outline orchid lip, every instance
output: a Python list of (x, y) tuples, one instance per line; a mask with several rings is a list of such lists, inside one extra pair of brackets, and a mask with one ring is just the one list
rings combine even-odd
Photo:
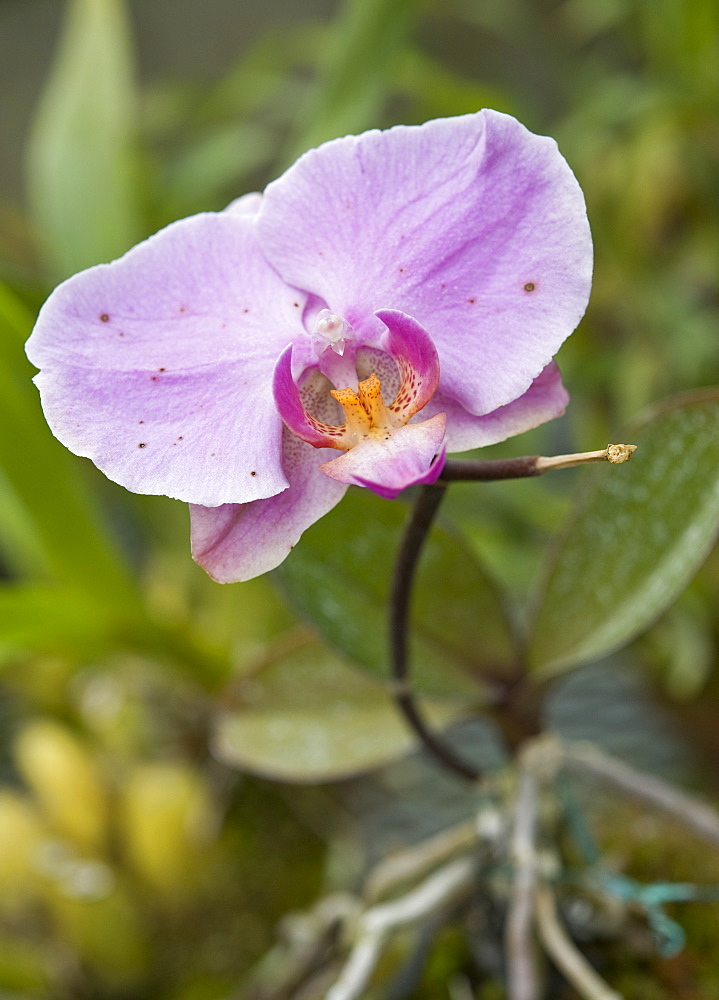
[[(436, 350), (425, 330), (409, 316), (393, 310), (384, 310), (377, 315), (388, 327), (381, 354), (396, 366), (399, 381), (397, 392), (389, 403), (384, 401), (380, 379), (374, 371), (366, 379), (358, 380), (355, 364), (356, 350), (354, 340), (349, 341), (353, 350), (339, 357), (327, 349), (316, 367), (337, 387), (328, 391), (340, 405), (344, 415), (344, 424), (331, 424), (306, 408), (302, 391), (292, 376), (291, 354), (293, 347), (288, 347), (277, 363), (274, 379), (274, 395), (278, 410), (287, 427), (300, 438), (316, 447), (328, 447), (346, 451), (368, 438), (386, 438), (409, 422), (434, 394), (439, 382), (439, 363)], [(336, 314), (324, 309), (318, 320), (318, 333), (340, 339), (347, 332), (348, 323)], [(321, 364), (327, 354), (330, 366)], [(337, 378), (340, 372), (346, 376), (345, 380)]]
[[(392, 497), (414, 483), (435, 481), (443, 463), (446, 416), (439, 412), (427, 420), (410, 422), (434, 395), (439, 382), (439, 364), (436, 350), (429, 336), (416, 321), (401, 312), (385, 310), (377, 314), (388, 330), (382, 340), (382, 350), (374, 351), (375, 362), (393, 388), (391, 402), (385, 402), (381, 378), (374, 369), (364, 378), (357, 378), (355, 343), (350, 340), (351, 351), (341, 357), (326, 347), (314, 371), (338, 385), (336, 376), (341, 365), (353, 386), (329, 388), (325, 382), (324, 396), (317, 397), (317, 385), (310, 377), (300, 386), (292, 377), (292, 347), (284, 352), (277, 364), (274, 385), (276, 405), (287, 427), (299, 438), (317, 448), (331, 448), (345, 453), (319, 466), (324, 474), (341, 483), (367, 486), (381, 496)], [(318, 320), (318, 333), (339, 340), (345, 331), (345, 320), (327, 310)], [(337, 402), (344, 416), (344, 424), (331, 424), (326, 421), (329, 401), (327, 394)], [(322, 362), (327, 356), (330, 364), (324, 367)]]

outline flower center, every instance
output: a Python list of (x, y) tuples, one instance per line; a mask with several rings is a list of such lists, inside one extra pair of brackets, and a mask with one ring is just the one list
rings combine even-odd
[(352, 388), (330, 390), (330, 394), (338, 401), (344, 413), (349, 447), (368, 437), (389, 437), (399, 422), (389, 411), (383, 400), (380, 379), (373, 372), (366, 380), (359, 381), (356, 393)]
[[(388, 327), (380, 347), (358, 347), (352, 327), (342, 317), (324, 309), (318, 316), (311, 338), (318, 363), (309, 367), (298, 385), (292, 373), (292, 345), (288, 346), (278, 360), (273, 379), (273, 393), (278, 410), (285, 424), (296, 436), (317, 448), (330, 448), (347, 451), (366, 440), (387, 441), (427, 404), (435, 393), (439, 380), (439, 363), (435, 347), (425, 330), (412, 318), (394, 310), (379, 310), (376, 315)], [(379, 372), (391, 396), (391, 402), (385, 404)], [(344, 424), (335, 423), (338, 413), (332, 399), (340, 406), (344, 417)], [(362, 374), (371, 373), (364, 379), (357, 376)]]

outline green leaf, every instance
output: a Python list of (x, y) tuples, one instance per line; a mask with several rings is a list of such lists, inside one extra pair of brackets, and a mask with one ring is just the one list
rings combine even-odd
[(0, 588), (0, 661), (25, 652), (79, 655), (88, 655), (112, 641), (113, 614), (111, 608), (85, 593), (64, 588), (33, 584), (29, 585), (7, 585)]
[(388, 85), (395, 73), (395, 60), (404, 47), (419, 8), (418, 0), (345, 0), (333, 26), (332, 37), (326, 42), (323, 53), (325, 60), (313, 98), (308, 104), (304, 120), (300, 122), (299, 136), (291, 151), (289, 163), (307, 149), (348, 132), (360, 132), (377, 123), (377, 116), (387, 97)]
[(546, 727), (570, 743), (590, 743), (638, 768), (670, 780), (687, 779), (692, 755), (689, 742), (656, 699), (656, 695), (635, 662), (620, 654), (602, 662), (588, 665), (559, 677), (551, 687), (543, 710)]
[[(102, 592), (106, 600), (132, 602), (134, 591), (124, 564), (101, 526), (97, 510), (83, 485), (81, 461), (70, 454), (53, 437), (44, 420), (37, 392), (31, 381), (34, 370), (25, 357), (23, 343), (30, 331), (31, 319), (17, 298), (6, 288), (0, 285), (0, 422), (5, 430), (0, 436), (0, 467), (13, 493), (13, 503), (3, 505), (16, 523), (20, 521), (19, 510), (24, 511), (23, 534), (27, 536), (28, 561), (39, 567), (41, 553), (44, 568), (58, 579), (83, 589)], [(27, 568), (20, 556), (21, 569)]]
[(14, 570), (18, 575), (31, 577), (48, 575), (48, 565), (44, 550), (32, 520), (0, 465), (0, 552), (5, 566)]
[[(317, 642), (307, 642), (277, 658), (259, 674), (242, 682), (236, 693), (241, 706), (219, 718), (214, 739), (214, 754), (226, 764), (273, 779), (292, 782), (315, 782), (341, 779), (384, 764), (413, 749), (417, 741), (399, 715), (384, 686), (354, 670), (331, 651)], [(438, 727), (448, 723), (458, 715), (458, 706), (450, 704), (429, 703), (424, 706), (431, 724)]]
[(235, 194), (242, 193), (243, 187), (239, 182), (243, 176), (255, 172), (270, 159), (274, 151), (274, 140), (269, 130), (252, 123), (238, 124), (233, 122), (216, 127), (200, 137), (193, 135), (192, 146), (174, 159), (166, 173), (163, 189), (163, 212), (175, 217), (206, 209), (217, 202), (231, 200), (233, 187)]
[(33, 218), (50, 263), (59, 278), (101, 261), (108, 261), (125, 251), (142, 236), (135, 179), (133, 120), (135, 115), (131, 40), (126, 10), (122, 0), (70, 0), (59, 52), (38, 109), (28, 153), (29, 193)]
[[(333, 645), (353, 661), (381, 679), (389, 676), (388, 643), (388, 602), (393, 563), (407, 514), (404, 503), (384, 500), (366, 490), (351, 488), (340, 504), (309, 530), (275, 574), (302, 615)], [(476, 699), (482, 694), (476, 682), (484, 674), (506, 674), (515, 661), (512, 638), (498, 594), (461, 539), (440, 525), (434, 527), (424, 548), (415, 584), (413, 607), (413, 680), (417, 690), (436, 695), (455, 694)]]
[(528, 645), (528, 658), (533, 668), (553, 672), (597, 659), (621, 647), (645, 629), (679, 596), (705, 559), (719, 531), (719, 389), (707, 389), (675, 397), (656, 407), (628, 432), (626, 439), (639, 446), (630, 463), (620, 467), (605, 465), (597, 469), (580, 498), (563, 539), (548, 556)]
[(420, 49), (404, 51), (395, 61), (396, 86), (417, 104), (421, 119), (458, 115), (475, 112), (481, 108), (491, 108), (509, 113), (517, 114), (516, 100), (495, 86), (466, 76)]

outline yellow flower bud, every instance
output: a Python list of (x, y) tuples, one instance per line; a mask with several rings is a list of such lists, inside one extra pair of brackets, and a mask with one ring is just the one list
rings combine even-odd
[(10, 789), (2, 789), (0, 795), (0, 905), (22, 903), (32, 894), (37, 882), (37, 874), (34, 861), (43, 833), (42, 823), (37, 811), (26, 797)]
[(87, 746), (66, 725), (50, 720), (36, 720), (25, 726), (15, 743), (15, 756), (18, 768), (37, 798), (39, 806), (53, 829), (69, 838), (79, 846), (91, 852), (101, 852), (106, 842), (108, 819), (107, 796), (100, 771)]
[(207, 791), (199, 774), (186, 766), (175, 763), (152, 763), (138, 766), (132, 771), (122, 789), (121, 810), (125, 849), (129, 863), (154, 889), (173, 895), (182, 893), (193, 887), (201, 873), (202, 849), (208, 847), (214, 833), (214, 810)]

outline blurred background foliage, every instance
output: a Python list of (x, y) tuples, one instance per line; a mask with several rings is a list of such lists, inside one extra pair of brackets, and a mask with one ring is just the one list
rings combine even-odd
[[(491, 450), (495, 454), (552, 453), (601, 447), (646, 405), (676, 392), (719, 383), (719, 1), (711, 0), (288, 0), (269, 4), (223, 0), (1, 0), (3, 143), (0, 152), (0, 718), (0, 993), (6, 997), (219, 999), (253, 994), (247, 973), (271, 945), (276, 921), (332, 887), (353, 885), (369, 856), (427, 833), (473, 808), (464, 789), (407, 754), (413, 744), (387, 701), (383, 633), (388, 574), (405, 507), (355, 495), (308, 533), (275, 579), (219, 588), (190, 561), (186, 508), (167, 499), (130, 496), (63, 449), (46, 430), (22, 347), (39, 306), (56, 282), (80, 268), (111, 258), (176, 217), (223, 206), (245, 191), (260, 189), (307, 147), (342, 133), (495, 107), (556, 138), (585, 191), (597, 251), (594, 291), (587, 317), (558, 357), (573, 398), (566, 418)], [(715, 793), (719, 764), (717, 646), (719, 559), (714, 551), (685, 591), (718, 529), (716, 393), (709, 393), (661, 411), (645, 441), (652, 461), (613, 472), (634, 477), (635, 520), (622, 524), (612, 505), (629, 502), (603, 480), (570, 471), (527, 482), (452, 487), (444, 526), (434, 532), (418, 589), (415, 643), (418, 685), (438, 726), (485, 704), (482, 667), (499, 674), (516, 661), (517, 631), (534, 606), (531, 660), (548, 675), (590, 663), (553, 686), (546, 718), (571, 736), (589, 735), (634, 761), (667, 773), (691, 775)], [(708, 957), (705, 924), (697, 917), (683, 964), (620, 957), (623, 990), (650, 998), (717, 995), (716, 977), (691, 994), (696, 961)], [(554, 600), (569, 553), (585, 586), (574, 598), (591, 608), (599, 575), (605, 600), (586, 634), (559, 641), (569, 609)], [(634, 861), (650, 877), (692, 877), (680, 845), (651, 841)], [(413, 996), (446, 996), (444, 983), (467, 958), (450, 933)], [(485, 761), (500, 761), (504, 752), (490, 729), (467, 733), (456, 732)], [(550, 543), (569, 513), (577, 487), (596, 521), (576, 516), (559, 556)], [(645, 519), (668, 525), (665, 536), (641, 535), (642, 559), (615, 560)], [(625, 601), (618, 577), (645, 596), (628, 617)], [(667, 434), (682, 443), (683, 465), (661, 448)], [(691, 553), (677, 542), (687, 523), (695, 528)], [(623, 814), (608, 826), (609, 845), (629, 821)], [(614, 532), (617, 542), (594, 552), (591, 540)], [(667, 570), (657, 590), (653, 566)]]

